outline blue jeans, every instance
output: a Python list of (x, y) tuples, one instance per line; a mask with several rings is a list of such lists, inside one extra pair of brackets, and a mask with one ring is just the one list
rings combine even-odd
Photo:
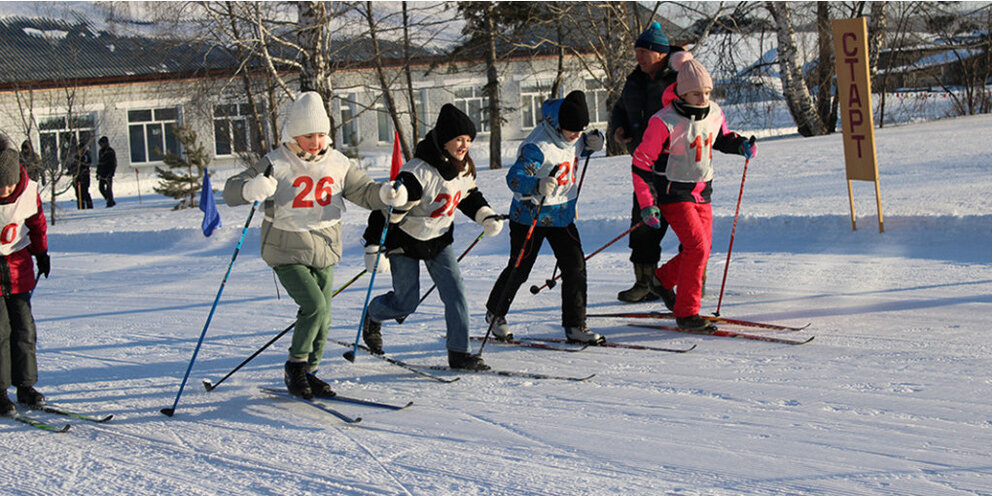
[[(431, 278), (436, 285), (445, 309), (447, 350), (467, 353), (471, 352), (469, 341), (469, 313), (462, 279), (455, 255), (449, 244), (432, 259), (423, 260)], [(393, 291), (375, 297), (369, 304), (368, 313), (372, 321), (381, 322), (391, 319), (404, 319), (415, 311), (421, 299), (419, 277), (419, 260), (398, 254), (389, 256), (393, 287)]]

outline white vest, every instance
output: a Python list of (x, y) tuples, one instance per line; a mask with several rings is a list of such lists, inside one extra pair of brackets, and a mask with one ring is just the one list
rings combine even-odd
[[(542, 122), (542, 133), (532, 132), (521, 144), (518, 150), (518, 156), (525, 145), (531, 144), (539, 148), (544, 158), (543, 162), (533, 175), (539, 179), (548, 176), (554, 168), (559, 167), (555, 173), (558, 180), (558, 185), (553, 194), (543, 198), (545, 206), (565, 204), (577, 197), (576, 158), (576, 143), (567, 144), (559, 137), (550, 136), (550, 133), (556, 133), (556, 131), (550, 131), (548, 126)], [(532, 196), (515, 193), (514, 196), (517, 201), (534, 198)], [(555, 144), (560, 142), (562, 146)]]
[(274, 227), (281, 230), (297, 232), (321, 229), (337, 224), (346, 208), (342, 196), (343, 182), (351, 165), (346, 156), (331, 148), (322, 160), (315, 162), (308, 162), (299, 158), (283, 145), (267, 154), (273, 166), (272, 177), (277, 180), (277, 188), (273, 197), (274, 207), (274, 218), (267, 217)]
[(712, 157), (713, 145), (720, 132), (723, 121), (723, 112), (715, 102), (711, 102), (707, 116), (701, 120), (691, 120), (680, 114), (670, 105), (659, 111), (658, 115), (669, 129), (670, 145), (665, 175), (669, 181), (692, 183), (709, 181), (713, 178)]
[(0, 230), (0, 255), (8, 256), (30, 245), (30, 239), (25, 228), (25, 221), (38, 212), (38, 188), (36, 182), (29, 180), (20, 196), (12, 203), (0, 205), (0, 222), (2, 226)]
[(445, 233), (453, 222), (453, 216), (460, 201), (466, 197), (469, 191), (477, 187), (474, 179), (467, 170), (459, 174), (450, 181), (445, 181), (436, 168), (418, 158), (414, 158), (403, 166), (401, 170), (414, 175), (423, 188), (423, 194), (421, 200), (409, 210), (399, 227), (404, 232), (417, 240), (426, 241), (436, 238)]

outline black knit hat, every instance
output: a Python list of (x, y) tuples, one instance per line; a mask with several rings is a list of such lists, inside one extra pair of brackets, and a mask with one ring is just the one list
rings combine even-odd
[(19, 184), (21, 173), (21, 167), (19, 161), (19, 155), (17, 151), (11, 148), (9, 139), (6, 136), (0, 135), (0, 186), (9, 186)]
[(441, 109), (434, 127), (434, 132), (438, 145), (443, 148), (444, 144), (457, 137), (463, 135), (468, 135), (474, 140), (476, 136), (476, 128), (473, 122), (467, 115), (452, 104), (444, 104)]
[(569, 93), (563, 100), (559, 111), (558, 121), (560, 129), (576, 132), (581, 132), (589, 123), (589, 115), (584, 92), (577, 90)]

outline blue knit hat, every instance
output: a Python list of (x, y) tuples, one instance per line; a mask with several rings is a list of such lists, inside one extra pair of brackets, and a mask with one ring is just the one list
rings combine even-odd
[(642, 33), (638, 37), (635, 43), (635, 48), (643, 48), (660, 53), (665, 54), (669, 53), (669, 41), (667, 36), (661, 31), (661, 25), (657, 22), (652, 22), (650, 26)]

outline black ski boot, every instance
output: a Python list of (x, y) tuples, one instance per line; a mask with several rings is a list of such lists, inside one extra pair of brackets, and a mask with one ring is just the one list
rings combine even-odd
[(46, 403), (44, 396), (30, 385), (25, 387), (17, 387), (17, 394), (16, 392), (17, 402), (29, 407), (39, 407), (45, 405)]
[(669, 289), (665, 288), (659, 283), (655, 287), (657, 294), (659, 294), (666, 308), (670, 311), (674, 311), (676, 300), (676, 293), (673, 289)]
[(327, 398), (336, 396), (336, 394), (328, 383), (320, 379), (313, 373), (307, 372), (306, 378), (313, 395), (319, 397), (323, 397)]
[(690, 330), (713, 331), (718, 330), (715, 324), (697, 314), (687, 317), (676, 317), (677, 326), (682, 329)]
[(383, 347), (383, 340), (381, 334), (381, 323), (373, 321), (367, 312), (365, 319), (362, 329), (362, 335), (364, 343), (369, 349), (372, 354), (380, 355), (384, 354)]
[(308, 400), (313, 399), (313, 393), (310, 387), (306, 371), (308, 367), (307, 362), (297, 362), (287, 361), (284, 370), (284, 379), (288, 392), (293, 395)]
[(491, 370), (490, 368), (478, 354), (466, 353), (449, 350), (448, 353), (448, 358), (449, 366), (453, 369), (459, 369), (479, 371)]
[(12, 402), (11, 402), (5, 390), (0, 395), (0, 415), (4, 416), (11, 417), (17, 414), (16, 405)]
[(630, 288), (618, 293), (618, 300), (628, 303), (637, 303), (658, 300), (658, 295), (652, 289), (651, 281), (654, 277), (655, 265), (651, 264), (635, 263), (633, 266), (635, 277), (635, 284)]

